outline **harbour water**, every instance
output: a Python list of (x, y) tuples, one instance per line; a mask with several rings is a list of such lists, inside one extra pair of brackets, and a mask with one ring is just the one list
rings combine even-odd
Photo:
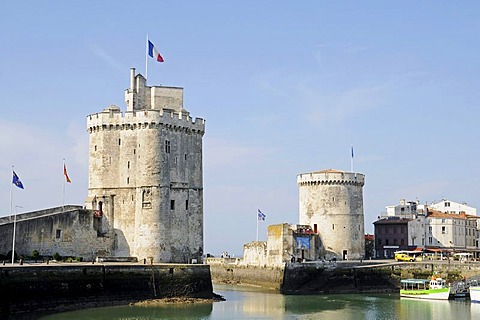
[(227, 285), (214, 285), (214, 292), (223, 296), (227, 301), (209, 303), (167, 304), (156, 307), (125, 306), (89, 309), (47, 316), (41, 319), (47, 320), (60, 319), (89, 319), (93, 320), (102, 319), (204, 319), (332, 319), (339, 320), (350, 319), (354, 320), (371, 319), (480, 319), (480, 303), (472, 303), (468, 300), (438, 301), (423, 301), (401, 298), (395, 294), (347, 294), (325, 295), (284, 295), (271, 291), (250, 287)]

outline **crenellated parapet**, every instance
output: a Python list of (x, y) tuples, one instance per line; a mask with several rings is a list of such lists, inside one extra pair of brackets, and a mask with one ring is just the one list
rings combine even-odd
[(300, 186), (331, 185), (347, 185), (363, 187), (364, 186), (365, 178), (364, 174), (358, 173), (347, 172), (336, 170), (329, 169), (331, 170), (324, 170), (315, 172), (300, 174), (297, 177), (297, 184)]
[(163, 128), (167, 130), (176, 131), (182, 131), (200, 134), (204, 135), (205, 129), (205, 120), (201, 118), (195, 118), (194, 120), (184, 108), (182, 112), (177, 112), (169, 109), (129, 111), (124, 113), (116, 106), (111, 106), (100, 112), (87, 116), (87, 129), (89, 133), (107, 130), (131, 130), (151, 128), (159, 129)]

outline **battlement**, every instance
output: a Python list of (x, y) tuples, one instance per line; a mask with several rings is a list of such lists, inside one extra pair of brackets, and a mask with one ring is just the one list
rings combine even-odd
[(320, 185), (352, 185), (359, 186), (363, 187), (365, 180), (365, 175), (360, 173), (355, 173), (329, 169), (310, 173), (299, 174), (297, 177), (297, 183), (299, 186)]
[(197, 131), (203, 134), (205, 130), (205, 120), (201, 118), (195, 118), (194, 120), (184, 108), (180, 113), (170, 109), (160, 109), (140, 110), (121, 112), (119, 107), (113, 105), (100, 112), (87, 116), (87, 127), (89, 132), (97, 131), (98, 129), (107, 130), (111, 129), (116, 130), (139, 128), (150, 128), (153, 126), (164, 126), (186, 128)]

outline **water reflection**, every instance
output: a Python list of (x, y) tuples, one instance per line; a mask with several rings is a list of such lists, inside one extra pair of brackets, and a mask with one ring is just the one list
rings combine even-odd
[(402, 298), (398, 307), (398, 315), (403, 319), (411, 319), (414, 315), (416, 318), (429, 319), (457, 319), (460, 314), (462, 319), (473, 319), (471, 314), (476, 313), (478, 317), (480, 313), (474, 311), (475, 306), (467, 300), (444, 301), (440, 300), (427, 300), (405, 299)]
[(396, 302), (396, 296), (384, 295), (379, 296), (373, 295), (352, 295), (340, 294), (338, 295), (332, 295), (292, 296), (287, 296), (286, 311), (286, 315), (300, 315), (299, 319), (353, 319), (390, 319), (395, 318), (395, 310), (387, 307)]
[(471, 303), (467, 300), (459, 301), (424, 301), (400, 298), (398, 294), (348, 294), (326, 295), (282, 295), (274, 291), (268, 291), (252, 287), (228, 285), (214, 285), (214, 291), (225, 297), (226, 301), (211, 303), (168, 304), (155, 307), (138, 307), (128, 306), (103, 308), (84, 310), (45, 317), (44, 319), (183, 319), (288, 319), (331, 319), (335, 320), (390, 319), (480, 319), (480, 303)]
[(128, 306), (123, 306), (99, 308), (89, 309), (52, 315), (42, 318), (43, 319), (60, 319), (64, 320), (75, 319), (89, 319), (93, 320), (114, 319), (120, 319), (124, 320), (135, 319), (183, 319), (187, 320), (200, 319), (209, 319), (212, 311), (212, 303), (205, 303), (174, 304), (165, 304), (154, 307)]

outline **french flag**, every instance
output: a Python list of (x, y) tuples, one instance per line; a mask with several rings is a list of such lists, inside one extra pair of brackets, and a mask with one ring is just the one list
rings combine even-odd
[(160, 62), (164, 62), (164, 60), (160, 53), (157, 51), (153, 43), (149, 40), (148, 41), (148, 52), (149, 56), (153, 58), (157, 61)]

